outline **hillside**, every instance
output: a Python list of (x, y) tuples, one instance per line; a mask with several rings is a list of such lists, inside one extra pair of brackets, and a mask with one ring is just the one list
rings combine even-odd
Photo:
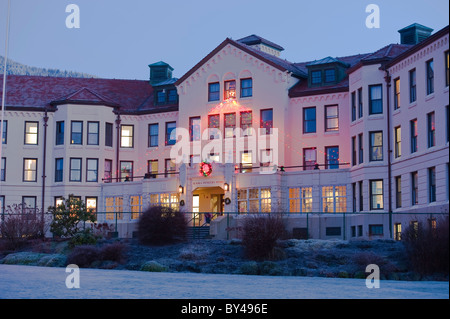
[[(8, 58), (7, 74), (12, 75), (31, 75), (38, 76), (61, 77), (66, 77), (89, 78), (94, 78), (97, 77), (89, 74), (71, 71), (55, 69), (49, 69), (30, 66), (19, 63), (12, 60)], [(0, 74), (3, 74), (4, 62), (4, 57), (0, 55)]]

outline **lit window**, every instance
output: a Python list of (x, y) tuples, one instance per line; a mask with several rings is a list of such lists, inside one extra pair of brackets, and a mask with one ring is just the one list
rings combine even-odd
[(38, 143), (38, 122), (25, 122), (25, 144), (30, 145), (37, 145)]
[(394, 110), (400, 108), (400, 78), (398, 78), (394, 80)]
[(133, 179), (133, 162), (131, 161), (121, 161), (120, 164), (120, 181), (132, 181)]
[(230, 81), (227, 81), (225, 82), (224, 97), (225, 100), (232, 98), (232, 99), (236, 98), (236, 81), (234, 80)]
[(250, 151), (245, 151), (241, 153), (241, 172), (244, 173), (251, 172), (252, 170), (252, 162), (253, 164), (252, 157), (252, 152)]
[(24, 160), (23, 181), (28, 182), (36, 182), (37, 180), (37, 159), (24, 159)]
[(397, 158), (401, 156), (401, 127), (399, 126), (394, 129), (394, 140), (395, 138), (394, 145), (394, 154), (395, 158)]
[(121, 125), (121, 138), (120, 147), (125, 148), (133, 148), (133, 136), (134, 126), (132, 125)]
[(346, 186), (323, 186), (322, 189), (322, 211), (325, 213), (339, 213), (346, 212)]
[(383, 180), (371, 180), (370, 183), (370, 209), (373, 210), (380, 210), (384, 208), (383, 201)]
[(296, 188), (289, 188), (289, 212), (293, 213), (298, 212), (307, 213), (312, 212), (312, 187), (298, 187)]
[(97, 197), (86, 197), (86, 207), (87, 211), (94, 213), (97, 212)]
[(381, 131), (377, 132), (370, 132), (370, 161), (382, 161), (383, 159), (383, 135)]
[(71, 144), (80, 145), (82, 144), (82, 138), (83, 126), (83, 122), (79, 121), (72, 121), (71, 124)]

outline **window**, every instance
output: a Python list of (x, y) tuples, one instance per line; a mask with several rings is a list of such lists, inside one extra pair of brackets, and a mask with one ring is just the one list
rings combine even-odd
[(86, 178), (86, 182), (98, 182), (98, 159), (87, 159)]
[(359, 187), (359, 211), (362, 212), (363, 212), (364, 208), (364, 202), (363, 185), (363, 181), (359, 181), (358, 183)]
[(87, 145), (99, 145), (99, 122), (88, 122), (87, 131)]
[(351, 120), (352, 122), (356, 120), (356, 92), (352, 92), (351, 95)]
[(356, 194), (356, 183), (352, 183), (352, 212), (356, 212), (357, 210), (356, 206), (357, 201)]
[(23, 196), (22, 199), (22, 213), (25, 214), (35, 214), (37, 206), (36, 205), (36, 197), (34, 196)]
[(157, 93), (157, 102), (158, 104), (162, 104), (166, 102), (166, 95), (165, 90), (158, 90)]
[(419, 194), (418, 189), (418, 173), (417, 171), (411, 173), (411, 205), (413, 206), (418, 204), (418, 198)]
[(325, 83), (332, 83), (336, 81), (336, 70), (334, 69), (327, 69), (323, 72), (325, 72)]
[(338, 105), (331, 105), (329, 106), (325, 106), (325, 130), (326, 132), (333, 131), (338, 131), (339, 129), (338, 107)]
[(6, 179), (6, 159), (7, 158), (3, 157), (1, 159), (1, 164), (0, 179), (1, 181), (5, 181)]
[(384, 206), (383, 203), (383, 180), (370, 180), (370, 209), (373, 210), (382, 210)]
[(427, 114), (427, 123), (428, 141), (428, 148), (435, 146), (435, 113), (433, 112)]
[(411, 140), (410, 138), (411, 148), (411, 153), (413, 153), (417, 152), (418, 148), (418, 134), (417, 119), (415, 119), (410, 121), (410, 132)]
[(355, 166), (357, 163), (357, 159), (356, 142), (356, 136), (353, 136), (351, 140), (352, 142), (352, 166)]
[(426, 85), (427, 83), (426, 90), (427, 95), (434, 93), (434, 64), (432, 59), (426, 62)]
[(394, 226), (394, 240), (399, 241), (401, 240), (401, 231), (402, 233), (401, 223), (395, 223)]
[(63, 180), (63, 158), (59, 158), (55, 159), (55, 182), (62, 182)]
[(339, 147), (337, 146), (333, 146), (331, 147), (327, 147), (325, 148), (326, 158), (326, 169), (338, 169), (339, 167)]
[(38, 143), (38, 122), (25, 122), (25, 142), (23, 142), (27, 145), (37, 145)]
[(133, 162), (131, 161), (120, 161), (120, 181), (132, 181), (133, 179)]
[(252, 212), (254, 213), (259, 212), (271, 212), (271, 188), (251, 188), (249, 189), (238, 189), (238, 212)]
[(448, 87), (450, 83), (450, 64), (449, 55), (449, 51), (447, 51), (443, 54), (445, 54), (445, 86)]
[(121, 220), (123, 217), (123, 197), (121, 196), (117, 196), (115, 197), (106, 197), (105, 200), (106, 220)]
[(251, 97), (252, 95), (252, 78), (248, 78), (246, 79), (241, 79), (241, 98), (247, 97)]
[(105, 126), (105, 146), (113, 147), (113, 124), (111, 123), (106, 123)]
[(5, 196), (1, 195), (0, 196), (0, 220), (4, 220), (5, 204)]
[(94, 213), (97, 212), (97, 197), (86, 197), (85, 200), (86, 207), (87, 211)]
[(395, 176), (395, 192), (396, 204), (396, 208), (401, 208), (402, 206), (402, 198), (401, 181), (401, 176), (397, 176), (396, 178)]
[(190, 126), (189, 130), (190, 136), (190, 141), (200, 141), (201, 137), (201, 118), (199, 117), (191, 117), (189, 120)]
[(363, 115), (363, 96), (362, 88), (359, 88), (358, 91), (358, 118), (361, 118)]
[(25, 182), (36, 182), (37, 180), (37, 159), (29, 158), (25, 158), (24, 161), (23, 180)]
[(3, 122), (2, 142), (2, 144), (7, 144), (7, 131), (8, 123), (5, 119)]
[(369, 87), (369, 113), (370, 115), (375, 114), (381, 114), (383, 113), (382, 94), (382, 85), (372, 85), (370, 86)]
[(104, 182), (106, 183), (110, 183), (112, 180), (112, 160), (106, 159), (105, 158), (104, 167)]
[(429, 192), (428, 190), (429, 196), (429, 202), (435, 202), (436, 200), (436, 171), (435, 167), (431, 167), (429, 168), (428, 169), (428, 186)]
[(317, 162), (317, 153), (316, 148), (304, 148), (303, 151), (303, 169), (306, 170), (313, 170)]
[(359, 164), (361, 164), (365, 161), (364, 160), (363, 141), (363, 133), (362, 133), (358, 135), (358, 149), (359, 157), (358, 155), (359, 160)]
[(401, 127), (399, 126), (394, 128), (394, 140), (395, 138), (394, 145), (394, 156), (395, 158), (399, 158), (401, 155)]
[(167, 92), (168, 98), (168, 102), (171, 103), (176, 103), (178, 100), (177, 90), (175, 89), (169, 89), (167, 90), (168, 94)]
[(346, 212), (346, 186), (322, 186), (322, 212), (327, 213), (341, 213)]
[[(150, 206), (157, 206), (170, 207), (174, 209), (178, 209), (179, 207), (179, 194), (177, 193), (171, 193), (173, 194), (166, 193), (162, 193), (160, 194), (150, 194)], [(197, 203), (199, 202), (195, 203), (195, 196), (196, 198), (195, 194), (193, 197), (194, 203), (194, 210)]]
[(64, 145), (64, 121), (59, 121), (57, 122), (56, 123), (56, 139), (55, 144), (58, 145)]
[(152, 160), (149, 160), (148, 163), (148, 173), (152, 174), (154, 179), (155, 177), (156, 179), (158, 172), (159, 174), (158, 164), (158, 160), (156, 159)]
[(74, 182), (81, 182), (81, 177), (82, 163), (82, 159), (80, 158), (70, 158), (70, 172), (69, 181)]
[(341, 236), (341, 227), (326, 227), (326, 236)]
[(176, 171), (176, 166), (175, 162), (171, 159), (165, 159), (165, 177), (172, 177), (172, 173), (175, 173)]
[(224, 86), (225, 86), (224, 91), (224, 98), (225, 100), (230, 99), (235, 99), (236, 97), (236, 81), (234, 80), (230, 80), (232, 81), (225, 81)]
[(411, 69), (413, 70), (409, 71), (409, 85), (410, 91), (410, 103), (411, 103), (415, 102), (417, 98), (416, 83), (416, 69)]
[(218, 82), (214, 83), (209, 83), (208, 86), (208, 101), (216, 101), (220, 100), (220, 83)]
[(81, 121), (72, 121), (71, 124), (71, 143), (69, 144), (78, 145), (82, 145), (82, 138), (83, 126), (83, 122)]
[(303, 133), (315, 133), (316, 131), (316, 108), (314, 107), (303, 108)]
[(132, 125), (121, 125), (121, 132), (120, 147), (125, 148), (133, 148), (133, 144), (134, 140), (133, 138), (134, 132), (134, 126)]
[(252, 132), (252, 111), (245, 111), (240, 113), (240, 126), (243, 132), (243, 136), (249, 136), (253, 135)]
[(141, 196), (133, 195), (135, 196), (130, 196), (130, 208), (132, 213), (131, 215), (131, 219), (135, 219), (139, 218), (141, 212), (143, 207), (142, 196)]
[(374, 224), (376, 225), (370, 224), (369, 227), (369, 236), (382, 236), (383, 234), (383, 225), (381, 224)]
[(176, 142), (176, 131), (174, 131), (176, 128), (176, 122), (166, 122), (166, 129), (165, 144), (168, 145), (174, 145)]
[(400, 107), (400, 78), (398, 78), (394, 80), (394, 110), (399, 109)]
[(289, 212), (293, 213), (297, 212), (308, 213), (312, 212), (312, 187), (298, 187), (294, 188), (289, 188)]
[(311, 84), (321, 84), (322, 80), (322, 72), (321, 70), (317, 70), (315, 71), (311, 71)]
[(271, 130), (273, 127), (273, 109), (269, 109), (265, 110), (261, 110), (261, 112), (260, 117), (261, 115), (260, 124), (260, 128), (264, 129), (260, 131), (265, 132), (261, 134), (263, 134), (267, 135), (271, 134)]
[(149, 124), (148, 128), (149, 136), (148, 143), (148, 147), (157, 147), (158, 145), (158, 140), (159, 136), (158, 131), (159, 131), (159, 127), (158, 123), (154, 123), (156, 124)]
[(380, 131), (376, 132), (370, 132), (370, 141), (369, 139), (370, 147), (370, 161), (382, 161), (383, 159), (383, 133)]
[(208, 122), (209, 138), (210, 140), (219, 139), (220, 137), (220, 115), (218, 114), (214, 114), (216, 115), (209, 115), (208, 118)]
[(228, 114), (224, 114), (224, 132), (225, 138), (230, 138), (235, 137), (236, 119), (236, 114), (234, 113), (226, 113)]
[(252, 157), (252, 152), (250, 151), (245, 151), (241, 152), (241, 173), (248, 173), (252, 171), (252, 162), (253, 164)]

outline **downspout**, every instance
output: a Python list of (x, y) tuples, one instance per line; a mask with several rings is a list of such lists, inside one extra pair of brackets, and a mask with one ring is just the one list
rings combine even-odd
[(41, 214), (42, 232), (43, 237), (44, 235), (44, 221), (45, 203), (45, 199), (46, 177), (46, 158), (47, 138), (48, 116), (47, 108), (45, 108), (45, 114), (43, 118), (44, 122), (44, 127), (43, 148), (43, 164), (42, 185), (42, 205)]
[(120, 113), (118, 110), (117, 114), (116, 121), (115, 120), (116, 126), (117, 135), (116, 142), (116, 182), (120, 182), (120, 169), (119, 160), (120, 140), (120, 128), (121, 122)]
[(388, 202), (389, 224), (389, 232), (391, 240), (392, 238), (392, 195), (392, 188), (391, 190), (392, 185), (391, 176), (391, 152), (392, 154), (391, 145), (391, 139), (390, 106), (390, 97), (391, 77), (387, 68), (385, 68), (386, 75), (385, 78), (387, 89), (387, 136), (388, 158)]

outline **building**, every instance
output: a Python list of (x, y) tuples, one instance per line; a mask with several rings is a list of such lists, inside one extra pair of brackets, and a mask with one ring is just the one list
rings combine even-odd
[(197, 221), (202, 218), (201, 212), (219, 213), (211, 224), (210, 233), (218, 238), (231, 235), (227, 231), (243, 217), (236, 212), (288, 212), (289, 229), (298, 237), (333, 238), (373, 237), (400, 238), (402, 225), (429, 220), (432, 214), (448, 212), (449, 194), (448, 148), (449, 144), (448, 101), (449, 71), (448, 26), (436, 32), (417, 23), (398, 31), (401, 36), (400, 44), (390, 44), (374, 52), (343, 57), (321, 57), (313, 62), (293, 63), (281, 58), (282, 47), (255, 34), (235, 41), (228, 37), (179, 79), (172, 77), (173, 68), (165, 62), (150, 63), (150, 81), (8, 76), (4, 125), (0, 198), (3, 212), (6, 204), (21, 203), (43, 210), (71, 194), (86, 200), (87, 206), (99, 212), (99, 221), (117, 222), (120, 236), (131, 236), (140, 212), (148, 205), (161, 204), (190, 212)]

